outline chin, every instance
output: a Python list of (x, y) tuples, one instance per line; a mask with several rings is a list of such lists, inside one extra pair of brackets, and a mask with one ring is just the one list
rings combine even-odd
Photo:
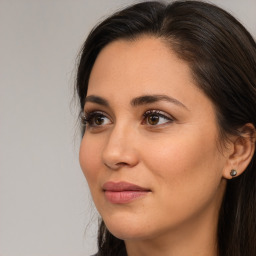
[(147, 225), (141, 220), (135, 218), (129, 219), (124, 217), (117, 219), (119, 218), (113, 218), (113, 220), (109, 220), (109, 219), (104, 221), (107, 228), (110, 232), (112, 234), (116, 237), (122, 240), (136, 240), (145, 239), (149, 238), (151, 233), (149, 229), (149, 225)]
[(147, 239), (145, 232), (142, 233), (138, 228), (134, 229), (130, 227), (122, 228), (124, 227), (110, 228), (108, 226), (108, 229), (112, 235), (113, 235), (119, 239), (124, 240), (136, 240)]

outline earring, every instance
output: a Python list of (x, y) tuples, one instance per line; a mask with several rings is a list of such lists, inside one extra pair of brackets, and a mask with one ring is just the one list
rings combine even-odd
[(234, 169), (232, 169), (230, 173), (231, 176), (234, 177), (237, 175), (237, 171)]

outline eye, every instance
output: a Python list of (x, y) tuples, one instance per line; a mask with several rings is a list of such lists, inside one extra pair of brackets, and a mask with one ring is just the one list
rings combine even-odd
[(105, 113), (100, 111), (92, 111), (94, 112), (85, 113), (83, 117), (82, 115), (82, 123), (87, 126), (90, 127), (101, 127), (110, 123), (111, 123), (111, 120), (107, 117)]
[(143, 116), (144, 117), (143, 121), (143, 125), (144, 124), (152, 126), (155, 126), (164, 124), (168, 123), (173, 122), (173, 118), (169, 115), (161, 111), (157, 110), (150, 110), (146, 112), (145, 112)]

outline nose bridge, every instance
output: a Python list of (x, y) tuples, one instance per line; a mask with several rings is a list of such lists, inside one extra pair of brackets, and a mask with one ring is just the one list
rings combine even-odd
[(135, 132), (133, 128), (128, 124), (124, 122), (120, 122), (115, 124), (110, 132), (109, 136), (106, 143), (102, 153), (102, 157), (104, 164), (113, 169), (116, 169), (123, 165), (132, 166), (136, 165), (138, 158), (136, 150), (135, 141)]

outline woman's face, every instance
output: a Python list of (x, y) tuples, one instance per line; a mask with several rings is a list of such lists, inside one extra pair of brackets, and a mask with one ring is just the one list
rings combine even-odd
[(181, 230), (185, 232), (192, 228), (203, 226), (208, 229), (215, 228), (217, 224), (218, 213), (225, 187), (225, 182), (222, 175), (227, 163), (227, 157), (224, 149), (220, 150), (218, 142), (218, 129), (213, 104), (195, 84), (190, 69), (186, 63), (178, 58), (161, 39), (146, 36), (133, 41), (119, 40), (110, 44), (103, 49), (96, 60), (91, 73), (85, 107), (87, 125), (80, 149), (80, 163), (89, 185), (94, 202), (108, 229), (116, 236), (122, 239), (144, 239), (155, 238)]

